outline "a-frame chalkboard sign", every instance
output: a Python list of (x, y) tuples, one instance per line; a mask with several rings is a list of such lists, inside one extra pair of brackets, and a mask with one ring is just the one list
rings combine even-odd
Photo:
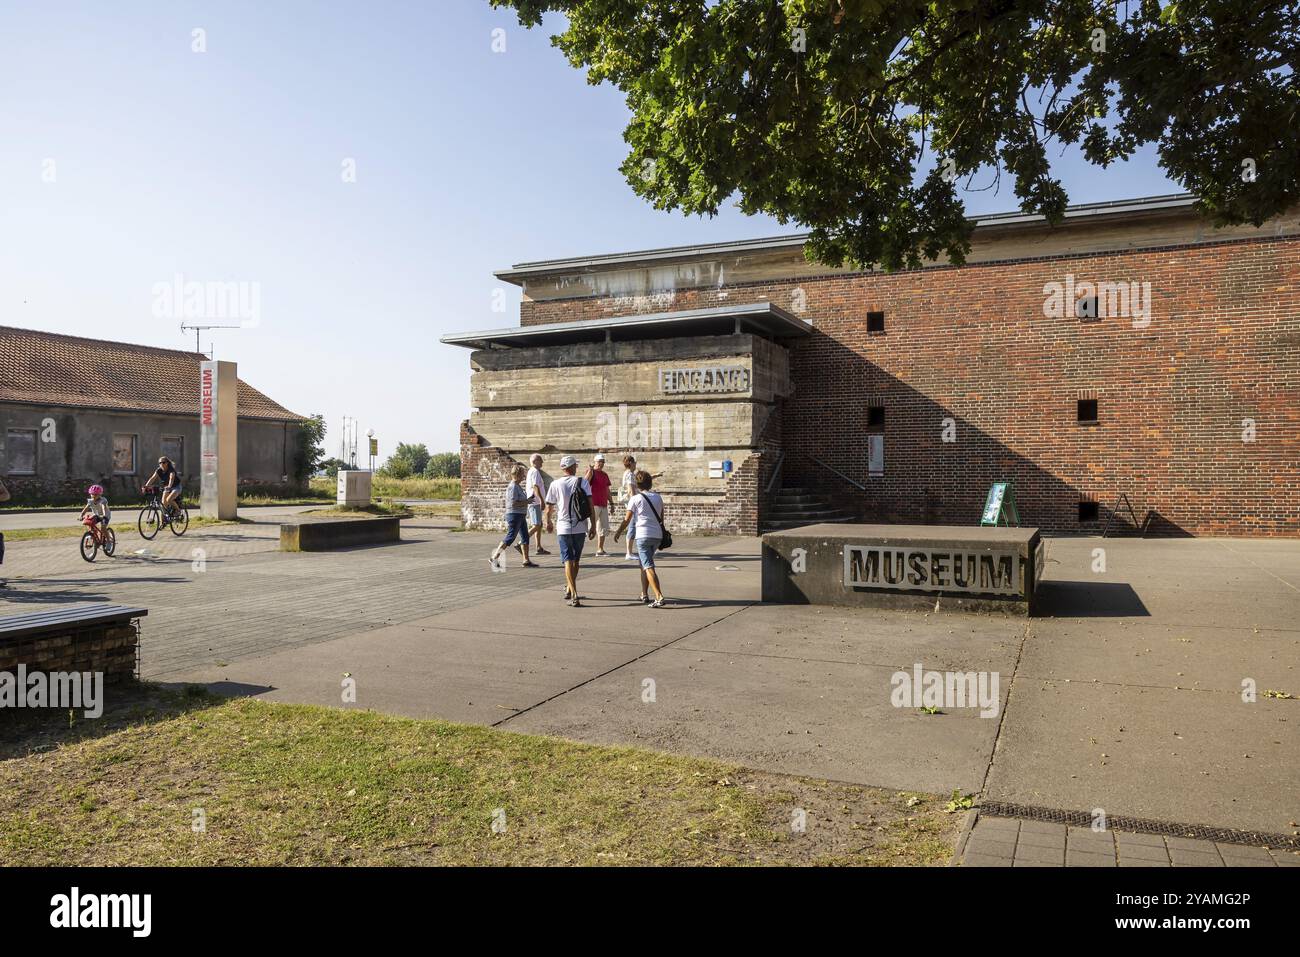
[(980, 526), (1020, 526), (1020, 520), (1015, 499), (1014, 485), (1010, 480), (995, 482), (989, 490), (980, 522)]

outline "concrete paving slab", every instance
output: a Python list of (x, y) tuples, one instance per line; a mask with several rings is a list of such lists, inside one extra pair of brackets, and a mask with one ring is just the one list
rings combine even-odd
[(428, 717), (490, 725), (579, 684), (593, 674), (613, 668), (654, 646), (618, 641), (481, 634), (410, 624), (389, 627), (263, 656), (244, 658), (224, 668), (207, 668), (171, 675), (172, 682), (231, 683), (244, 688), (266, 688), (256, 696), (272, 701), (343, 706), (341, 685), (345, 674), (356, 680), (356, 707), (420, 718)]
[(685, 640), (679, 647), (722, 653), (738, 653), (878, 666), (911, 672), (917, 661), (929, 670), (997, 671), (1009, 678), (1026, 626), (1023, 620), (971, 615), (947, 616), (905, 611), (879, 610), (864, 615), (860, 610), (813, 606), (783, 606), (757, 605), (725, 628), (714, 628)]
[(1190, 628), (1142, 622), (1112, 622), (1103, 627), (1093, 623), (1033, 622), (1018, 674), (1028, 678), (1047, 678), (1166, 688), (1183, 687), (1240, 694), (1244, 677), (1253, 678), (1260, 693), (1267, 689), (1300, 689), (1300, 633), (1271, 629), (1257, 632), (1249, 628)]
[(1296, 760), (1295, 728), (1300, 721), (1300, 701), (1260, 701), (1249, 705), (1230, 694), (1017, 679), (1008, 702), (998, 753), (990, 773), (986, 796), (994, 800), (1087, 811), (1100, 806), (1110, 814), (1289, 833), (1289, 821), (1300, 819), (1300, 761)]
[[(670, 646), (505, 724), (507, 728), (605, 743), (632, 744), (699, 754), (794, 774), (945, 793), (958, 789), (971, 793), (980, 787), (997, 728), (997, 720), (980, 718), (975, 710), (933, 716), (891, 706), (888, 693), (893, 668), (735, 651), (738, 635), (752, 634), (757, 610), (750, 608), (690, 636), (690, 647)], [(655, 681), (656, 699), (652, 705), (642, 701), (642, 682), (649, 677)]]

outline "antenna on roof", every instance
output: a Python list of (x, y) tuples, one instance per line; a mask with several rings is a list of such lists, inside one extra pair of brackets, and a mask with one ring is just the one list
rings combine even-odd
[(354, 417), (344, 416), (340, 453), (340, 457), (350, 469), (356, 469), (357, 421)]
[[(195, 354), (204, 355), (200, 346), (200, 335), (202, 330), (223, 329), (235, 329), (242, 328), (240, 324), (231, 325), (209, 324), (199, 324), (189, 325), (181, 321), (180, 328), (183, 334), (191, 330), (195, 332), (196, 341), (195, 344)], [(208, 358), (213, 358), (209, 354)]]

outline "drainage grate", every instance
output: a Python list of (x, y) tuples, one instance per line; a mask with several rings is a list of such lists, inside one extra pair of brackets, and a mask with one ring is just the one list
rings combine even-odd
[[(1198, 839), (1221, 843), (1277, 848), (1300, 849), (1300, 837), (1266, 832), (1252, 831), (1107, 815), (1106, 822), (1108, 830), (1133, 832)], [(1089, 812), (1055, 809), (996, 801), (985, 801), (976, 806), (982, 816), (1001, 817), (1057, 823), (1081, 827), (1091, 827), (1093, 817)]]

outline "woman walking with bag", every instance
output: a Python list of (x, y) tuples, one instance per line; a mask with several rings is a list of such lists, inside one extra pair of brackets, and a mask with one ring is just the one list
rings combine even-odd
[[(662, 498), (658, 493), (650, 491), (653, 481), (652, 476), (644, 470), (638, 470), (635, 474), (635, 483), (638, 490), (628, 502), (625, 518), (614, 535), (615, 542), (632, 523), (636, 549), (640, 564), (640, 598), (643, 603), (655, 608), (665, 607), (665, 600), (654, 562), (656, 551), (671, 544), (671, 538), (664, 525), (663, 517), (664, 509)], [(655, 594), (652, 601), (647, 593), (647, 587)]]
[(488, 559), (490, 566), (494, 572), (503, 570), (504, 566), (500, 562), (502, 553), (518, 540), (523, 559), (522, 567), (538, 567), (529, 558), (529, 532), (527, 522), (528, 494), (521, 484), (527, 472), (522, 464), (517, 464), (512, 471), (510, 480), (505, 491), (505, 516), (507, 527), (506, 535)]

